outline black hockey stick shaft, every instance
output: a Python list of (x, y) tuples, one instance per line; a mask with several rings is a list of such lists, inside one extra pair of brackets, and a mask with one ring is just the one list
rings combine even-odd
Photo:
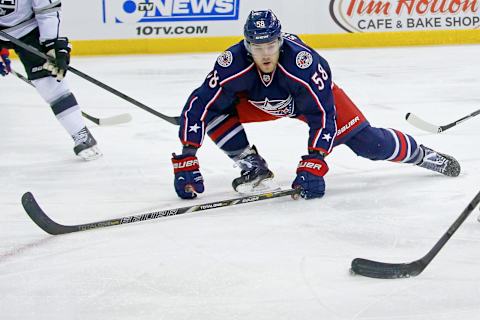
[[(177, 125), (179, 124), (179, 117), (171, 117), (161, 113), (132, 98), (121, 92), (99, 81), (75, 68), (71, 66), (68, 66), (68, 70), (80, 77), (98, 86), (123, 99), (148, 112), (172, 124)], [(54, 62), (54, 58), (48, 56), (44, 53), (40, 51), (36, 48), (25, 43), (3, 31), (0, 30), (0, 36), (7, 39), (16, 45), (46, 60)]]
[(135, 215), (78, 225), (62, 225), (57, 223), (48, 217), (46, 213), (42, 210), (36, 201), (32, 193), (28, 192), (22, 196), (22, 204), (25, 210), (32, 220), (42, 229), (49, 234), (56, 235), (75, 232), (84, 231), (106, 227), (143, 221), (157, 219), (162, 217), (171, 216), (223, 207), (254, 202), (291, 195), (293, 197), (299, 194), (299, 190), (289, 189), (248, 196), (196, 205), (178, 208), (148, 212)]
[(353, 273), (373, 278), (392, 279), (416, 276), (420, 274), (430, 263), (473, 211), (480, 202), (480, 191), (477, 194), (454, 222), (426, 255), (415, 261), (408, 263), (386, 263), (369, 260), (367, 259), (357, 258), (352, 261), (351, 268)]
[(480, 109), (473, 112), (468, 115), (461, 118), (452, 123), (442, 126), (440, 126), (442, 132), (461, 123), (469, 119), (478, 115), (480, 115)]
[[(101, 125), (102, 120), (103, 119), (92, 116), (89, 114), (83, 111), (81, 111), (82, 116), (85, 118), (98, 125)], [(34, 87), (34, 84), (27, 78), (23, 75), (19, 73), (12, 69), (11, 68), (11, 73), (15, 75), (16, 77), (33, 87)], [(127, 116), (127, 114), (122, 114), (122, 116)]]

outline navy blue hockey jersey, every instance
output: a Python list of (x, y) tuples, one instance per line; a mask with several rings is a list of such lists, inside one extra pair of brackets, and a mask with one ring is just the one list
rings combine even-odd
[(213, 69), (208, 75), (202, 85), (191, 94), (181, 114), (181, 118), (179, 135), (182, 143), (197, 147), (201, 146), (204, 138), (207, 125), (216, 118), (222, 115), (231, 113), (234, 108), (239, 95), (246, 96), (251, 105), (275, 117), (285, 117), (298, 118), (304, 120), (309, 125), (308, 150), (317, 150), (327, 154), (331, 152), (337, 131), (335, 118), (336, 114), (332, 89), (333, 85), (330, 68), (326, 60), (300, 40), (297, 36), (283, 33), (284, 40), (276, 70), (270, 74), (264, 74), (258, 69), (241, 41), (228, 49), (219, 56)]

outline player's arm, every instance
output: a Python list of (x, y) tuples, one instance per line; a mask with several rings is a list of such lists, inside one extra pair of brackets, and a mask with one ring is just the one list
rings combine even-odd
[(336, 125), (336, 113), (332, 89), (332, 78), (330, 69), (327, 62), (321, 58), (316, 61), (310, 69), (309, 85), (308, 92), (305, 93), (306, 109), (304, 115), (309, 126), (308, 148), (309, 152), (318, 152), (327, 155), (332, 151), (337, 130)]
[(202, 85), (191, 94), (186, 103), (181, 113), (180, 118), (179, 138), (183, 146), (182, 153), (179, 155), (173, 154), (172, 161), (174, 168), (175, 180), (174, 184), (177, 195), (184, 199), (196, 198), (196, 193), (201, 193), (204, 191), (203, 178), (200, 172), (199, 164), (196, 154), (197, 149), (202, 145), (206, 132), (206, 128), (210, 121), (218, 116), (233, 103), (234, 98), (234, 94), (222, 86), (221, 81), (229, 74), (219, 68), (217, 63), (215, 67), (208, 75)]
[(39, 27), (40, 35), (40, 42), (44, 43), (46, 41), (51, 39), (55, 39), (59, 37), (60, 20), (61, 0), (32, 0), (32, 5), (35, 16)]
[(203, 84), (190, 95), (180, 115), (180, 120), (179, 137), (182, 145), (198, 148), (202, 145), (206, 132), (206, 127), (210, 121), (222, 113), (227, 108), (231, 105), (235, 98), (233, 94), (221, 84), (223, 76), (215, 67), (207, 76)]
[[(303, 106), (303, 114), (309, 126), (308, 151), (307, 155), (302, 156), (296, 171), (297, 176), (292, 184), (292, 188), (301, 188), (301, 196), (306, 199), (319, 198), (323, 196), (325, 192), (325, 182), (323, 178), (329, 169), (327, 164), (324, 159), (332, 150), (334, 141), (336, 134), (336, 123), (335, 118), (336, 114), (332, 90), (332, 82), (330, 69), (327, 62), (318, 56), (314, 57), (312, 65), (304, 75), (305, 82), (309, 84), (304, 86), (301, 91), (301, 96), (298, 98)], [(305, 79), (305, 74), (309, 74), (309, 79)]]
[(40, 37), (43, 51), (48, 55), (54, 58), (54, 62), (47, 61), (42, 67), (47, 70), (60, 81), (65, 77), (70, 61), (70, 55), (71, 47), (68, 38), (64, 37), (60, 37), (60, 24), (61, 20), (60, 16), (61, 4), (61, 0), (33, 0), (32, 4), (35, 16), (39, 27)]

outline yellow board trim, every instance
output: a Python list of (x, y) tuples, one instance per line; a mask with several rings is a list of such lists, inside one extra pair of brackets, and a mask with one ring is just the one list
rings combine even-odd
[[(435, 45), (470, 44), (480, 44), (480, 30), (453, 30), (431, 31), (389, 32), (367, 33), (316, 34), (305, 34), (300, 37), (310, 46), (316, 48), (352, 48), (406, 46)], [(86, 55), (94, 56), (99, 55), (155, 54), (197, 53), (214, 52), (221, 52), (241, 39), (241, 36), (230, 36), (226, 37), (169, 38), (128, 39), (112, 40), (80, 40), (72, 41), (73, 49), (72, 54), (77, 56)]]

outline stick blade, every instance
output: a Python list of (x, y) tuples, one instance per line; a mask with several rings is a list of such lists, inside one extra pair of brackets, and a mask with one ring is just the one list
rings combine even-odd
[(62, 225), (57, 223), (49, 218), (42, 209), (41, 209), (36, 200), (31, 192), (26, 192), (22, 197), (21, 201), (24, 208), (26, 212), (32, 220), (34, 222), (43, 230), (51, 235), (55, 235), (68, 233), (76, 231), (76, 228)]
[(419, 275), (423, 271), (424, 267), (421, 261), (416, 261), (409, 263), (387, 263), (379, 262), (371, 260), (359, 258), (355, 258), (351, 264), (351, 273), (361, 275), (366, 277), (382, 279), (393, 279), (406, 278), (413, 277)]
[(414, 114), (412, 113), (408, 113), (407, 112), (406, 117), (407, 122), (408, 122), (415, 127), (430, 133), (438, 133), (442, 132), (442, 128), (439, 126), (434, 125), (425, 121)]
[(103, 118), (99, 118), (99, 123), (97, 123), (101, 126), (105, 126), (121, 124), (126, 123), (132, 120), (132, 116), (130, 114), (126, 113), (122, 114), (120, 114), (115, 116)]

